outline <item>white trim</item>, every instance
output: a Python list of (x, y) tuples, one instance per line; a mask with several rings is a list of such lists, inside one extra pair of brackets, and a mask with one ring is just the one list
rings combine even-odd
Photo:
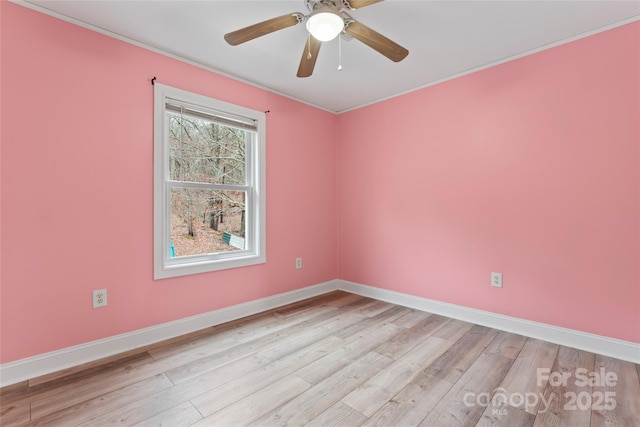
[[(266, 113), (239, 106), (202, 95), (155, 82), (154, 87), (154, 280), (266, 263), (266, 141)], [(255, 122), (256, 130), (249, 132), (252, 136), (246, 138), (246, 185), (231, 185), (204, 183), (180, 182), (182, 187), (222, 190), (226, 189), (246, 192), (247, 201), (246, 216), (246, 226), (247, 246), (245, 250), (195, 256), (171, 258), (169, 254), (169, 243), (171, 231), (170, 218), (170, 191), (177, 183), (169, 179), (169, 145), (166, 105), (169, 100), (178, 104), (185, 103), (197, 108), (229, 114)]]
[(333, 280), (312, 286), (232, 306), (127, 333), (0, 365), (0, 387), (6, 386), (121, 353), (275, 308), (336, 290), (340, 290), (391, 303), (522, 335), (588, 351), (640, 364), (640, 344), (521, 319), (419, 297), (342, 280)]
[(513, 333), (591, 352), (608, 356), (638, 364), (640, 363), (640, 344), (546, 324), (508, 316), (424, 298), (347, 281), (338, 280), (338, 289), (375, 299), (448, 317)]
[(267, 297), (193, 316), (115, 336), (7, 363), (0, 365), (0, 387), (6, 386), (90, 362), (183, 335), (299, 301), (329, 292), (337, 289), (337, 281), (334, 280), (296, 290)]

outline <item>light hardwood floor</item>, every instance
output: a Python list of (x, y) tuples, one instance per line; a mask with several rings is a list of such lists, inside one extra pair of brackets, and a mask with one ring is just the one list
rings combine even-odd
[[(640, 366), (627, 362), (341, 292), (336, 292), (214, 327), (115, 358), (8, 387), (0, 391), (0, 425), (85, 426), (123, 425), (132, 426), (403, 426), (640, 426)], [(593, 384), (603, 372), (609, 379)]]

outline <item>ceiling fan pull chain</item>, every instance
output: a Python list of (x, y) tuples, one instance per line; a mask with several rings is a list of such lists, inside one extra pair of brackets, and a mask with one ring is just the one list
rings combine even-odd
[(339, 34), (338, 38), (339, 48), (339, 58), (338, 71), (341, 71), (343, 67), (342, 68), (341, 61), (342, 57), (341, 46), (341, 40), (342, 38)]
[(312, 57), (312, 55), (310, 49), (310, 44), (311, 34), (309, 34), (308, 37), (307, 46), (308, 48), (307, 59), (311, 59)]

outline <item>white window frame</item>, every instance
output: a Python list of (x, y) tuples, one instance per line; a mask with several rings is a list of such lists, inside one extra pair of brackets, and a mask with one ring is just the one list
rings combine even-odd
[[(265, 113), (221, 101), (205, 96), (157, 83), (154, 86), (154, 279), (160, 279), (266, 263), (266, 234), (265, 183), (266, 179), (265, 166), (265, 155), (266, 117)], [(168, 126), (166, 122), (165, 106), (168, 100), (176, 101), (204, 108), (205, 110), (218, 112), (222, 115), (228, 114), (232, 117), (240, 117), (253, 121), (256, 125), (255, 138), (249, 138), (246, 151), (246, 171), (247, 181), (244, 187), (247, 197), (245, 249), (228, 252), (178, 257), (170, 257), (170, 193), (172, 184), (169, 178), (169, 149)], [(217, 189), (225, 189), (223, 185), (211, 185)]]

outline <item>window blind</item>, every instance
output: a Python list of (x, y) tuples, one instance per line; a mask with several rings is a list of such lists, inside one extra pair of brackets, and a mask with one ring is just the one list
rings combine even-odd
[(203, 119), (222, 125), (257, 132), (257, 125), (256, 120), (250, 118), (234, 115), (229, 113), (212, 110), (195, 105), (191, 105), (186, 103), (168, 98), (166, 98), (165, 109), (180, 114), (194, 116), (192, 117)]

